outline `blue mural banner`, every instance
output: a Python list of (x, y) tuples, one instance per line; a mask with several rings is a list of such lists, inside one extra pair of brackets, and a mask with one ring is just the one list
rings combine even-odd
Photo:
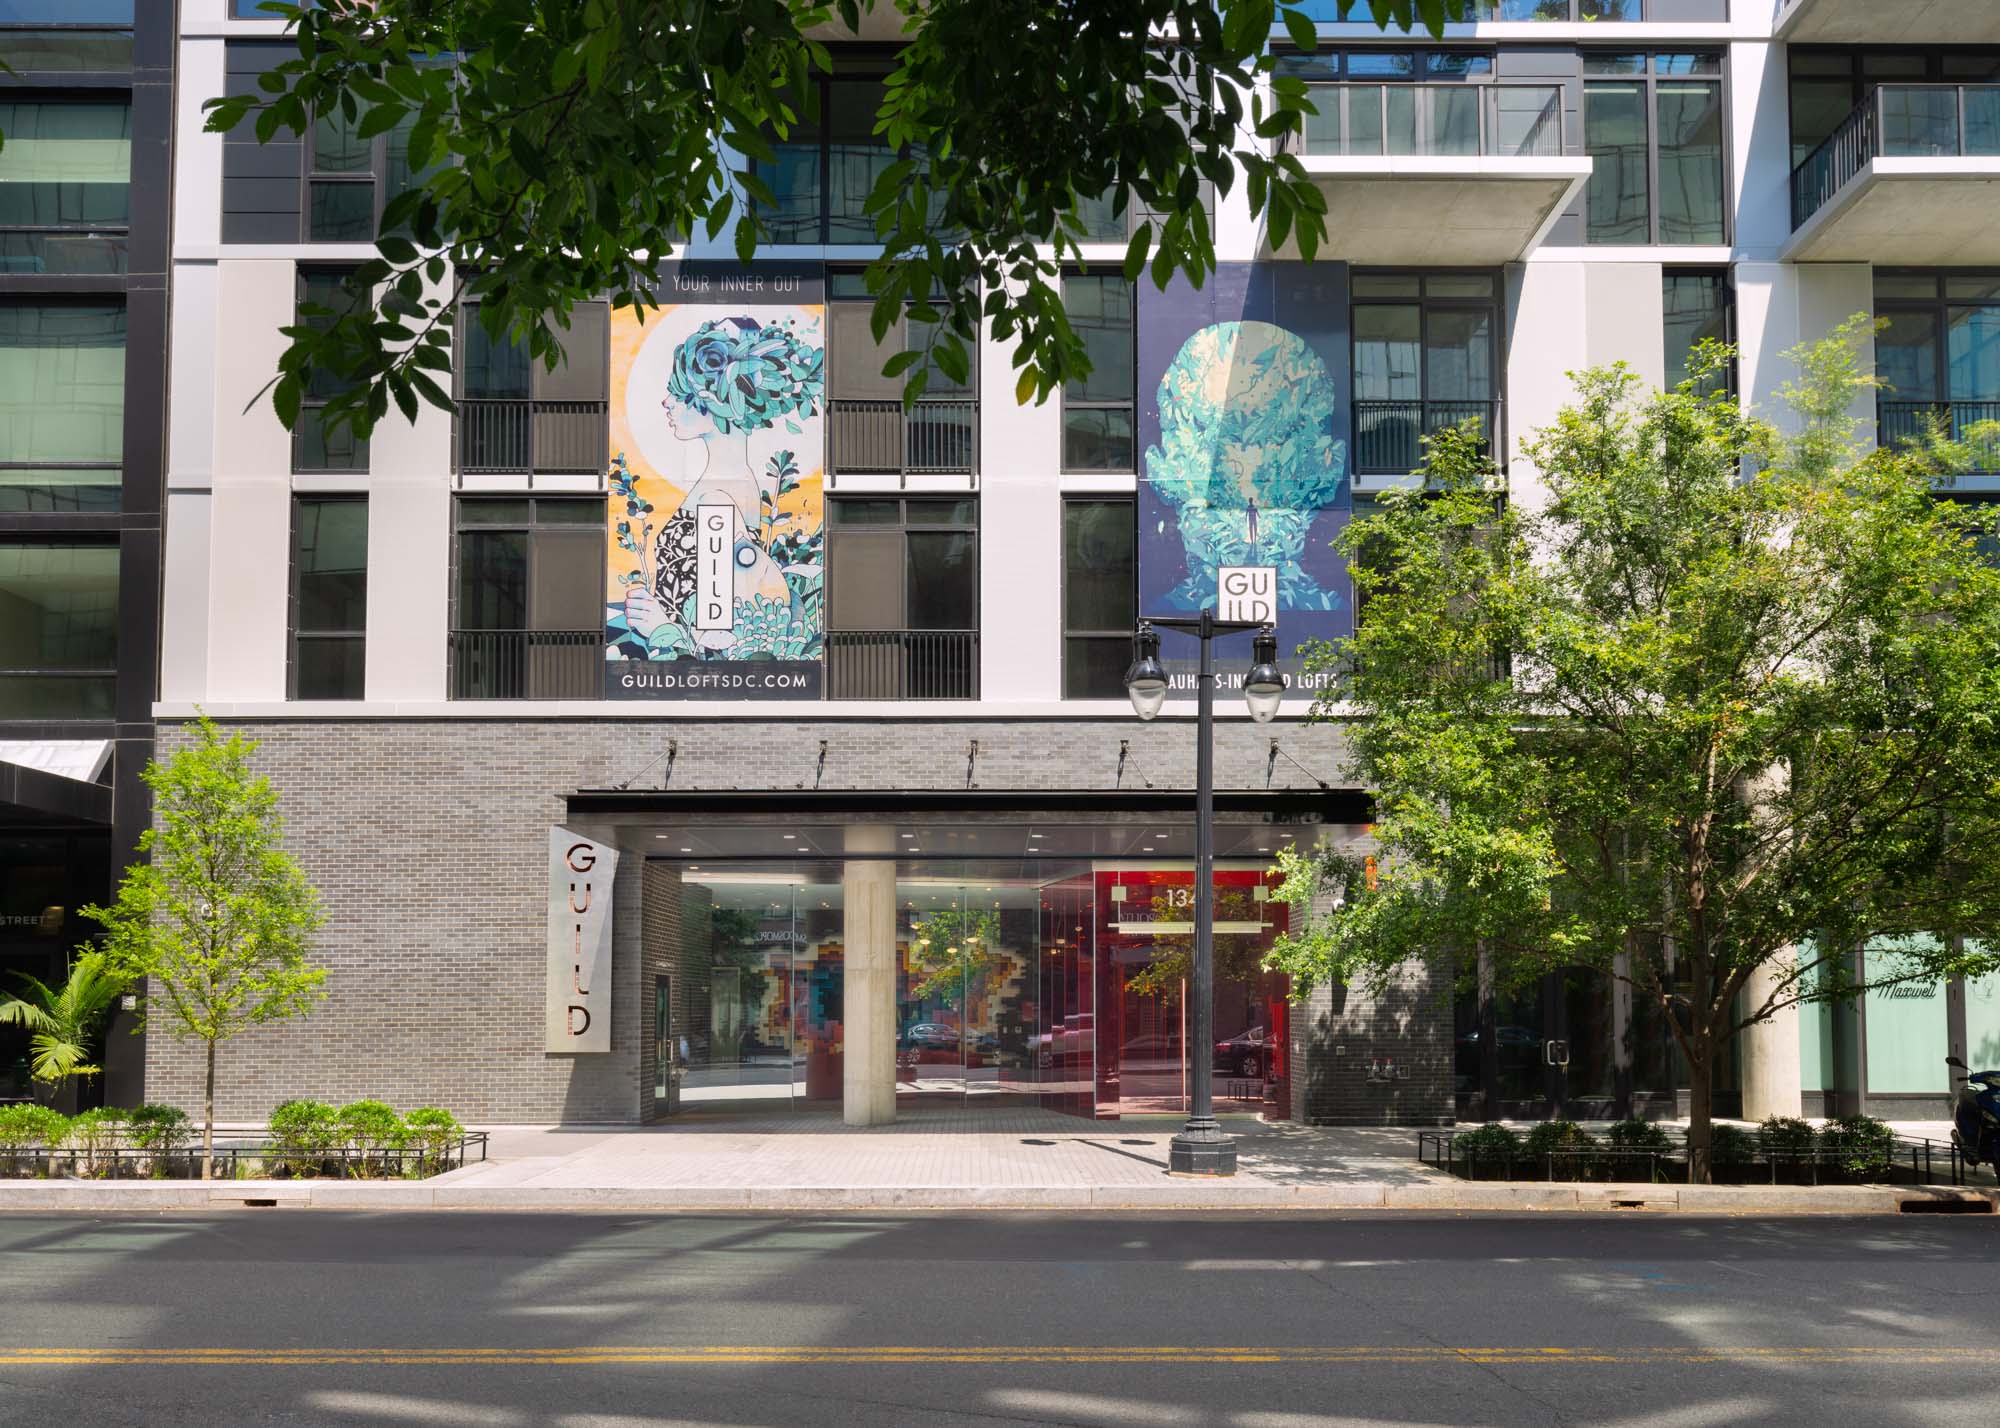
[[(1139, 591), (1141, 614), (1182, 614), (1216, 606), (1220, 570), (1264, 567), (1274, 571), (1280, 652), (1295, 689), (1315, 690), (1326, 678), (1306, 679), (1296, 651), (1304, 643), (1352, 634), (1352, 590), (1344, 559), (1331, 546), (1353, 515), (1347, 455), (1351, 369), (1347, 264), (1324, 262), (1224, 264), (1200, 291), (1180, 277), (1165, 292), (1141, 282), (1137, 306)], [(1191, 637), (1163, 631), (1162, 655), (1176, 697), (1194, 697), (1195, 650)], [(1237, 687), (1250, 663), (1249, 636), (1217, 641), (1219, 688)]]

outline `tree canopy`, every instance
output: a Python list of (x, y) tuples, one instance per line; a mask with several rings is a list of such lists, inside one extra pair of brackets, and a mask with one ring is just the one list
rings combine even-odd
[(1286, 894), (1303, 925), (1272, 954), (1302, 989), (1321, 979), (1367, 981), (1413, 961), (1431, 964), (1445, 985), (1519, 987), (1563, 966), (1597, 967), (1658, 1007), (1692, 1075), (1695, 1154), (1704, 1171), (1710, 1070), (1731, 1036), (1791, 1005), (1855, 996), (1865, 988), (1993, 969), (2000, 943), (2000, 886), (1984, 865), (2000, 833), (2000, 571), (1993, 566), (1991, 509), (1939, 498), (1954, 451), (1863, 450), (1849, 409), (1871, 382), (1857, 368), (1858, 318), (1833, 338), (1797, 351), (1789, 432), (1750, 414), (1714, 377), (1730, 354), (1711, 346), (1696, 377), (1674, 392), (1646, 394), (1622, 365), (1575, 376), (1577, 400), (1523, 447), (1547, 491), (1542, 508), (1508, 502), (1473, 436), (1450, 432), (1433, 442), (1421, 482), (1345, 532), (1362, 613), (1354, 638), (1311, 657), (1342, 676), (1316, 712), (1345, 724), (1359, 781), (1375, 792), (1377, 853), (1363, 864), (1330, 852), (1288, 858)]
[[(1303, 9), (1266, 0), (509, 0), (268, 0), (263, 8), (291, 23), (300, 53), (263, 78), (263, 93), (209, 101), (211, 131), (251, 123), (260, 142), (337, 117), (357, 139), (398, 134), (411, 181), (383, 210), (376, 255), (352, 277), (345, 306), (303, 312), (271, 391), (278, 414), (292, 426), (308, 382), (329, 396), (324, 420), (366, 431), (394, 405), (413, 420), (421, 400), (448, 407), (452, 321), (462, 304), (477, 302), (480, 324), (553, 368), (575, 304), (608, 295), (615, 306), (650, 307), (667, 263), (697, 239), (748, 259), (769, 240), (773, 144), (818, 131), (812, 76), (832, 70), (834, 46), (888, 16), (899, 23), (874, 132), (900, 155), (877, 175), (865, 206), (881, 251), (866, 270), (878, 341), (901, 312), (933, 325), (928, 351), (892, 355), (885, 369), (913, 400), (934, 370), (963, 384), (980, 330), (1016, 343), (1017, 399), (1043, 399), (1090, 364), (1062, 309), (1061, 264), (1081, 257), (1085, 207), (1108, 200), (1115, 216), (1140, 211), (1122, 263), (1128, 277), (1203, 282), (1216, 265), (1205, 183), (1226, 196), (1241, 185), (1274, 250), (1290, 240), (1309, 259), (1325, 234), (1324, 200), (1297, 159), (1273, 142), (1301, 130), (1310, 106), (1303, 80), (1278, 71), (1270, 41), (1278, 25), (1297, 48), (1313, 48), (1315, 25)], [(1338, 9), (1409, 29), (1464, 17), (1469, 0), (1340, 0)]]

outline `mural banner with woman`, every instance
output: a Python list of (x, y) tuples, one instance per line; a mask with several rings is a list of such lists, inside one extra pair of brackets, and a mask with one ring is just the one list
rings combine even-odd
[[(1268, 568), (1274, 572), (1281, 660), (1297, 688), (1313, 688), (1295, 652), (1301, 644), (1351, 633), (1352, 593), (1344, 562), (1330, 547), (1353, 513), (1347, 462), (1350, 378), (1347, 265), (1324, 262), (1223, 264), (1202, 291), (1179, 279), (1163, 292), (1141, 283), (1138, 298), (1139, 574), (1140, 609), (1146, 613), (1181, 613), (1216, 605), (1218, 572), (1227, 567)], [(1163, 653), (1175, 698), (1194, 696), (1195, 648), (1191, 637), (1163, 631)], [(1237, 687), (1250, 663), (1249, 635), (1217, 644), (1219, 685)]]
[(606, 598), (606, 692), (608, 698), (819, 698), (824, 645), (824, 509), (825, 315), (823, 274), (818, 268), (684, 263), (674, 266), (655, 311), (615, 310), (611, 321), (608, 579)]

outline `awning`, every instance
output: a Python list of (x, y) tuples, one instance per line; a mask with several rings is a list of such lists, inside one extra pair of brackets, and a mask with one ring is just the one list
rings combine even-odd
[(110, 759), (111, 745), (109, 740), (0, 740), (0, 816), (14, 822), (55, 820), (109, 825), (112, 814), (112, 789), (99, 781)]

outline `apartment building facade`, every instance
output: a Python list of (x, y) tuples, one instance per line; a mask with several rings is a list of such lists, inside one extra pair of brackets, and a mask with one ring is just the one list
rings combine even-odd
[[(174, 6), (166, 0), (10, 0), (0, 6), (0, 57), (13, 72), (0, 82), (0, 438), (0, 983), (17, 992), (16, 973), (60, 983), (72, 949), (93, 931), (78, 910), (108, 898), (152, 815), (140, 773), (152, 753), (166, 428), (170, 150), (173, 125)], [(144, 1051), (128, 1008), (113, 1016), (103, 1078), (83, 1094), (128, 1103), (141, 1093)], [(10, 1032), (0, 1046), (0, 1097), (29, 1094), (25, 1033)]]
[[(1166, 649), (1179, 686), (1160, 719), (1135, 720), (1121, 685), (1135, 619), (1210, 603), (1225, 568), (1269, 578), (1283, 647), (1351, 629), (1353, 594), (1330, 539), (1416, 464), (1420, 435), (1477, 416), (1520, 502), (1540, 490), (1517, 439), (1556, 415), (1573, 369), (1617, 360), (1666, 385), (1705, 335), (1735, 340), (1744, 399), (1766, 400), (1790, 374), (1781, 353), (1861, 310), (1882, 315), (1883, 439), (1935, 409), (1968, 423), (2000, 406), (2000, 23), (1950, 5), (1899, 18), (1842, 0), (1502, 0), (1436, 39), (1325, 18), (1319, 51), (1285, 59), (1313, 85), (1318, 110), (1297, 150), (1329, 202), (1330, 242), (1313, 264), (1268, 241), (1237, 194), (1213, 199), (1221, 271), (1201, 293), (1119, 278), (1128, 219), (1103, 206), (1064, 295), (1096, 370), (1043, 406), (1016, 404), (1007, 350), (989, 338), (964, 384), (938, 379), (907, 413), (881, 363), (925, 338), (915, 321), (874, 342), (859, 272), (872, 251), (860, 204), (889, 153), (872, 134), (886, 35), (837, 46), (817, 113), (769, 165), (774, 242), (740, 265), (727, 235), (682, 254), (651, 318), (586, 306), (553, 373), (461, 322), (455, 412), (387, 422), (361, 443), (306, 416), (290, 434), (260, 400), (296, 311), (369, 253), (376, 215), (410, 175), (396, 132), (359, 140), (335, 121), (269, 145), (199, 132), (202, 99), (250, 90), (289, 46), (249, 0), (180, 0), (159, 741), (176, 748), (197, 711), (252, 734), (284, 799), (291, 841), (327, 900), (328, 1001), (308, 1019), (232, 1042), (221, 1113), (246, 1118), (293, 1094), (439, 1102), (476, 1121), (628, 1121), (763, 1106), (821, 1108), (867, 1124), (919, 1106), (1038, 1106), (1091, 1117), (1180, 1110), (1191, 1057), (1210, 1057), (1222, 1109), (1351, 1123), (1671, 1109), (1686, 1088), (1659, 1020), (1584, 970), (1484, 1004), (1422, 981), (1291, 999), (1258, 959), (1286, 921), (1267, 870), (1282, 845), (1368, 846), (1367, 792), (1348, 783), (1339, 724), (1306, 719), (1315, 690), (1300, 676), (1271, 725), (1239, 714), (1247, 644), (1221, 646), (1215, 1044), (1187, 1046), (1181, 981), (1190, 925), (1194, 741), (1186, 647)], [(1862, 1098), (1879, 1115), (1942, 1105), (1946, 1045), (2000, 1055), (1995, 988), (1957, 986), (1754, 1029), (1721, 1089), (1725, 1107), (1810, 1114)], [(187, 1100), (199, 1084), (190, 1051), (158, 1036), (145, 1045), (147, 1095)], [(1205, 456), (1261, 447), (1243, 481), (1217, 481)]]

